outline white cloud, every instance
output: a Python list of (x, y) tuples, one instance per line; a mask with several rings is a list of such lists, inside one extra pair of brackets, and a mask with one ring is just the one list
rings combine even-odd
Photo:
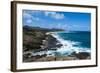
[(23, 15), (24, 18), (32, 18), (32, 16), (28, 13), (24, 12)]
[(24, 12), (23, 15), (24, 18), (27, 18), (28, 23), (29, 22), (34, 20), (39, 21), (40, 19), (40, 18), (32, 16), (31, 14)]
[(31, 19), (27, 19), (26, 22), (28, 24), (32, 23), (32, 20)]
[(67, 24), (59, 23), (57, 24), (58, 28), (67, 30), (68, 28)]
[(50, 16), (51, 18), (58, 19), (63, 19), (65, 17), (64, 14), (55, 12), (47, 12), (46, 10), (45, 15), (46, 16)]

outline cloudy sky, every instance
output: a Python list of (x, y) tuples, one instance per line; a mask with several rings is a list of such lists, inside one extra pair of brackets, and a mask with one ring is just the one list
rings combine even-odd
[(24, 27), (26, 25), (36, 27), (47, 28), (51, 29), (52, 28), (58, 28), (71, 31), (90, 31), (91, 18), (91, 14), (89, 13), (83, 13), (69, 12), (60, 12), (46, 11), (42, 11), (28, 10), (23, 10), (23, 23)]

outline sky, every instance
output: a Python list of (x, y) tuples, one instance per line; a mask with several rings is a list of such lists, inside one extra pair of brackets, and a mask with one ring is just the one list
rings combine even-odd
[(23, 26), (27, 26), (25, 25), (35, 27), (47, 28), (52, 29), (52, 28), (63, 29), (67, 31), (90, 31), (91, 27), (90, 29), (91, 25), (91, 13), (84, 13), (80, 12), (82, 13), (78, 12), (61, 12), (47, 11), (32, 10), (23, 10), (22, 17), (23, 22)]

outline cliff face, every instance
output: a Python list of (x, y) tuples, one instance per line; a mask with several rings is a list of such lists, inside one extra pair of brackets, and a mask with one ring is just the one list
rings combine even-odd
[[(72, 54), (67, 56), (63, 56), (58, 52), (55, 51), (63, 46), (63, 44), (59, 42), (56, 38), (51, 35), (52, 34), (48, 32), (56, 31), (58, 30), (47, 30), (46, 32), (46, 29), (39, 29), (41, 30), (37, 29), (33, 29), (28, 27), (27, 28), (23, 28), (23, 62), (36, 62), (40, 61), (38, 62), (43, 61), (56, 61), (71, 60), (75, 60), (86, 59), (90, 59), (91, 57), (90, 58), (90, 53), (86, 52), (82, 52), (76, 53), (77, 52), (72, 52)], [(47, 54), (48, 51), (52, 50), (56, 53), (53, 53), (53, 56), (50, 52), (50, 54)]]
[[(60, 47), (63, 45), (59, 43), (59, 41), (51, 35), (49, 33), (48, 35), (45, 33), (53, 31), (60, 31), (58, 29), (54, 30), (51, 30), (47, 29), (49, 30), (45, 29), (36, 29), (35, 27), (35, 29), (28, 27), (23, 27), (23, 61), (32, 61), (37, 59), (38, 58), (43, 56), (43, 57), (47, 55), (45, 53), (41, 55), (36, 54), (38, 55), (34, 55), (34, 53), (43, 52), (47, 51), (48, 50), (55, 50)], [(59, 44), (57, 44), (58, 42)]]
[[(30, 33), (24, 33), (23, 36), (23, 46), (27, 48), (26, 51), (29, 50), (33, 50), (41, 48), (40, 47), (41, 44), (42, 46), (42, 40), (46, 39), (45, 38), (45, 37), (44, 33), (39, 32), (35, 31), (34, 31)], [(32, 33), (33, 33), (33, 34), (32, 35)], [(24, 49), (25, 51), (25, 48)]]

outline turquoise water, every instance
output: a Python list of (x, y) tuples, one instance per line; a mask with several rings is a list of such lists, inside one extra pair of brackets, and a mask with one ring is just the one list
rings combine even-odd
[(77, 52), (75, 53), (82, 52), (89, 52), (90, 54), (91, 50), (91, 33), (87, 31), (76, 31), (72, 32), (60, 32), (52, 33), (51, 35), (57, 39), (63, 46), (62, 46), (55, 51), (51, 53), (55, 53), (56, 51), (56, 53), (64, 56), (64, 55), (67, 56), (65, 55), (69, 55), (73, 52)]
[[(91, 53), (91, 33), (90, 32), (82, 31), (76, 31), (72, 32), (50, 32), (49, 34), (56, 38), (59, 42), (56, 44), (60, 44), (58, 43), (62, 44), (62, 46), (58, 48), (54, 48), (58, 50), (50, 50), (46, 51), (46, 53), (49, 57), (50, 55), (55, 56), (66, 56), (70, 55), (74, 52), (78, 53), (81, 52), (86, 52)], [(39, 52), (40, 54), (42, 53), (40, 52)]]
[(57, 33), (61, 39), (62, 37), (63, 40), (67, 40), (75, 42), (79, 42), (80, 43), (76, 45), (72, 45), (74, 46), (86, 48), (90, 48), (91, 46), (91, 33), (86, 31), (78, 31), (76, 32), (66, 32), (68, 33), (65, 32), (61, 33)]

